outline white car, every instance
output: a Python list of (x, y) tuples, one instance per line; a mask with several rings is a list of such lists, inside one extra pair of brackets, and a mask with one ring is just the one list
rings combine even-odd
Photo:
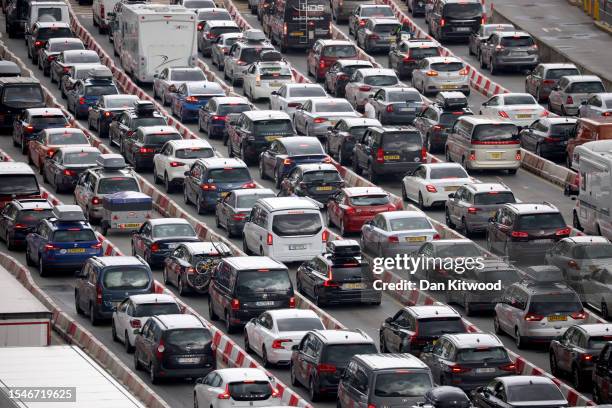
[(354, 72), (350, 80), (345, 87), (345, 98), (358, 110), (362, 109), (370, 96), (374, 94), (383, 87), (401, 86), (405, 86), (399, 79), (395, 71), (391, 69), (377, 68), (361, 68)]
[(136, 337), (140, 330), (151, 316), (169, 314), (181, 314), (181, 308), (173, 296), (164, 294), (141, 294), (130, 296), (118, 305), (112, 316), (112, 334), (113, 340), (123, 343), (128, 354), (133, 351)]
[(442, 91), (462, 91), (466, 96), (470, 96), (469, 77), (467, 67), (463, 61), (455, 57), (429, 57), (421, 60), (412, 73), (412, 85), (416, 88), (424, 95), (428, 95), (435, 94)]
[(272, 92), (277, 91), (285, 84), (293, 82), (294, 78), (292, 73), (290, 64), (284, 61), (260, 61), (252, 64), (247, 70), (243, 77), (243, 93), (253, 102), (259, 99), (265, 98), (269, 98)]
[(299, 344), (306, 333), (311, 330), (324, 330), (325, 328), (321, 320), (314, 311), (303, 309), (278, 309), (265, 312), (256, 318), (251, 319), (245, 326), (245, 350), (253, 351), (262, 358), (265, 368), (271, 364), (289, 364), (292, 353), (292, 346)]
[(460, 186), (474, 181), (460, 164), (456, 163), (429, 163), (418, 166), (413, 173), (404, 177), (402, 181), (402, 197), (406, 200), (410, 200), (419, 204), (420, 208), (426, 208), (437, 204), (441, 204), (445, 203), (449, 195), (455, 192)]
[(210, 372), (206, 377), (197, 379), (194, 389), (194, 407), (207, 408), (264, 407), (276, 406), (282, 404), (280, 394), (264, 370), (253, 368), (225, 368)]
[(155, 183), (164, 183), (167, 192), (172, 192), (175, 186), (183, 183), (185, 171), (188, 171), (197, 159), (214, 157), (215, 153), (213, 147), (206, 141), (202, 139), (183, 139), (168, 141), (163, 147), (160, 153), (156, 154), (153, 159), (154, 167), (153, 172)]
[(292, 83), (283, 85), (278, 91), (271, 92), (269, 103), (269, 110), (280, 110), (285, 112), (292, 117), (298, 107), (302, 106), (307, 100), (315, 98), (328, 98), (329, 96), (321, 85), (312, 83)]
[(507, 93), (505, 94), (499, 94), (492, 97), (487, 101), (483, 103), (480, 110), (480, 114), (494, 119), (507, 121), (521, 127), (527, 127), (536, 120), (549, 115), (549, 112), (537, 102), (533, 96), (527, 93)]

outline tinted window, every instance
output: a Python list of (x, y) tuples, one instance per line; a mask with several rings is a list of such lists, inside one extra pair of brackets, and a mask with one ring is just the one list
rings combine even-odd
[(565, 398), (554, 384), (526, 384), (522, 385), (513, 385), (507, 389), (507, 399), (511, 402), (523, 402), (546, 401), (556, 400), (561, 401), (565, 400)]
[(513, 269), (493, 269), (489, 270), (485, 269), (478, 273), (478, 280), (484, 282), (493, 282), (501, 281), (504, 285), (508, 286), (511, 284), (519, 281), (520, 277), (517, 271)]
[(361, 12), (361, 16), (364, 17), (394, 17), (394, 15), (392, 9), (387, 6), (388, 7), (366, 7), (362, 8)]
[(394, 92), (388, 92), (388, 98), (387, 98), (389, 102), (421, 102), (422, 100), (420, 94), (413, 92), (408, 92), (398, 91)]
[(62, 20), (62, 12), (61, 8), (45, 7), (47, 8), (39, 8), (38, 13), (38, 20), (43, 22), (60, 21)]
[(533, 104), (537, 104), (536, 100), (530, 95), (515, 95), (513, 96), (504, 96), (504, 104), (507, 105), (512, 105)]
[(275, 234), (281, 236), (289, 236), (312, 235), (317, 234), (322, 229), (321, 216), (319, 213), (297, 213), (279, 214), (274, 216), (273, 221), (272, 229)]
[(365, 131), (370, 127), (368, 126), (355, 126), (350, 128), (349, 133), (356, 138), (360, 138), (364, 135)]
[(551, 69), (546, 72), (545, 77), (547, 79), (555, 79), (553, 80), (559, 79), (564, 76), (573, 75), (578, 75), (580, 74), (578, 70), (573, 68), (568, 68), (570, 69)]
[(119, 93), (117, 89), (114, 85), (95, 85), (91, 86), (87, 86), (85, 89), (85, 96), (94, 96), (111, 95)]
[(354, 206), (368, 206), (387, 205), (390, 201), (388, 195), (379, 195), (359, 196), (349, 197), (349, 203)]
[(41, 210), (26, 210), (19, 212), (16, 221), (20, 223), (34, 224), (43, 219), (50, 218), (53, 214), (52, 209), (45, 209)]
[(237, 401), (254, 401), (267, 399), (271, 396), (272, 390), (271, 386), (268, 382), (262, 381), (256, 381), (254, 382), (234, 382), (229, 384), (229, 392), (232, 398)]
[(53, 235), (53, 242), (76, 242), (97, 241), (95, 234), (92, 230), (86, 229), (82, 230), (74, 229), (67, 230), (60, 230), (56, 231)]
[(440, 63), (434, 63), (430, 66), (432, 70), (442, 72), (450, 72), (459, 71), (463, 69), (464, 68), (464, 64), (460, 62), (442, 62)]
[(66, 57), (65, 62), (70, 64), (83, 63), (100, 63), (100, 59), (98, 55), (97, 54), (89, 53), (83, 53), (81, 54), (76, 54)]
[(23, 194), (39, 194), (39, 189), (35, 175), (6, 175), (0, 174), (0, 195)]
[(43, 95), (40, 86), (36, 85), (25, 85), (21, 86), (7, 86), (4, 91), (3, 98), (3, 103), (9, 105), (30, 104), (43, 103), (44, 101)]
[(418, 217), (411, 217), (407, 218), (398, 218), (390, 220), (391, 231), (415, 230), (426, 229), (432, 229), (432, 226), (427, 219)]
[(413, 59), (421, 59), (429, 57), (439, 56), (440, 55), (439, 50), (437, 47), (425, 47), (423, 48), (411, 48), (410, 51), (410, 57)]
[(460, 317), (451, 317), (447, 318), (442, 318), (422, 319), (418, 320), (418, 332), (419, 336), (439, 336), (444, 334), (461, 333), (465, 333), (466, 329)]
[(251, 177), (249, 173), (248, 169), (240, 167), (236, 168), (228, 168), (211, 170), (208, 177), (212, 179), (217, 183), (226, 183), (247, 182), (251, 181)]
[(482, 6), (477, 3), (449, 3), (444, 6), (443, 11), (443, 16), (447, 18), (458, 19), (469, 19), (480, 18), (482, 13)]
[(375, 26), (373, 31), (383, 33), (389, 33), (399, 26), (396, 24), (378, 24)]
[(209, 148), (188, 148), (176, 150), (175, 154), (176, 158), (185, 159), (209, 158), (214, 156), (213, 150)]
[(140, 191), (137, 181), (131, 177), (113, 177), (111, 178), (105, 178), (100, 180), (98, 186), (98, 194), (112, 194), (117, 192), (128, 191)]
[(123, 266), (119, 267), (115, 267), (105, 270), (103, 280), (104, 287), (108, 289), (120, 290), (143, 289), (149, 285), (150, 281), (150, 277), (148, 271), (144, 268), (138, 267)]
[(290, 89), (289, 94), (290, 97), (325, 97), (326, 94), (323, 88), (317, 87), (307, 87), (305, 88), (294, 88)]
[(421, 137), (418, 132), (390, 132), (384, 134), (382, 138), (382, 148), (386, 150), (395, 150), (400, 151), (405, 149), (414, 150), (415, 146), (421, 147), (422, 142)]
[(166, 122), (164, 118), (159, 116), (152, 116), (150, 117), (143, 117), (135, 118), (133, 128), (135, 129), (139, 127), (163, 125), (166, 125)]
[(179, 307), (176, 303), (152, 303), (150, 304), (140, 304), (135, 307), (134, 317), (145, 317), (158, 315), (173, 314), (181, 314), (181, 311)]
[(354, 110), (348, 101), (344, 102), (334, 101), (332, 102), (319, 102), (315, 104), (314, 111), (317, 112), (353, 112)]
[[(197, 17), (199, 21), (217, 20), (224, 21), (230, 21), (232, 20), (231, 16), (228, 12), (224, 11), (216, 10), (217, 11), (213, 11), (199, 12)], [(175, 80), (179, 80), (181, 79), (177, 79)]]
[(581, 311), (583, 308), (578, 296), (574, 293), (548, 293), (546, 294), (541, 294), (533, 296), (530, 305), (529, 312), (543, 316), (547, 316), (556, 313), (571, 313)]
[(532, 230), (560, 228), (565, 228), (566, 224), (561, 214), (559, 213), (544, 213), (540, 214), (528, 214), (519, 216), (518, 228), (524, 230)]
[(311, 171), (303, 175), (303, 181), (313, 183), (325, 183), (342, 181), (342, 179), (337, 171)]
[(450, 244), (446, 245), (436, 245), (436, 257), (478, 257), (483, 255), (481, 250), (480, 250), (475, 243), (455, 243)]
[[(60, 52), (68, 50), (79, 50), (84, 49), (84, 47), (82, 43), (76, 42), (55, 42), (49, 46), (49, 51), (54, 52)], [(67, 36), (72, 38), (72, 35)]]
[(287, 152), (291, 155), (314, 155), (325, 154), (320, 143), (304, 143), (285, 145)]
[(528, 36), (517, 36), (515, 37), (504, 37), (500, 39), (500, 44), (505, 47), (529, 47), (535, 45), (533, 38)]
[(252, 110), (250, 105), (246, 104), (225, 104), (218, 107), (217, 111), (219, 115), (225, 115), (233, 113), (237, 114), (240, 113), (247, 111), (251, 111)]
[(423, 396), (427, 391), (433, 387), (429, 374), (425, 371), (419, 372), (402, 372), (398, 370), (394, 373), (384, 373), (376, 375), (376, 380), (374, 394), (379, 397), (414, 397)]
[(357, 51), (355, 46), (350, 44), (344, 45), (332, 45), (323, 47), (321, 55), (325, 57), (347, 58), (356, 57), (357, 55)]
[(87, 138), (84, 134), (80, 133), (75, 133), (69, 132), (71, 133), (61, 133), (53, 134), (49, 135), (47, 141), (48, 145), (72, 145), (81, 144), (86, 145), (90, 143)]
[[(223, 26), (219, 27), (215, 27), (210, 29), (210, 33), (217, 35), (217, 36), (221, 34), (228, 33), (240, 32), (240, 30), (238, 27), (226, 26)], [(232, 43), (238, 41), (236, 40), (235, 40), (231, 43), (228, 42), (228, 44), (234, 44)]]
[(292, 331), (324, 330), (324, 327), (319, 318), (287, 318), (285, 319), (278, 319), (276, 323), (279, 331), (283, 332)]
[(196, 234), (192, 226), (188, 224), (168, 224), (164, 225), (158, 225), (153, 227), (153, 238), (160, 238), (196, 236)]
[(464, 349), (459, 351), (457, 357), (457, 361), (464, 362), (503, 361), (507, 361), (509, 359), (508, 355), (506, 351), (503, 347), (481, 347), (483, 348)]
[(607, 343), (611, 341), (612, 341), (612, 336), (594, 336), (589, 338), (588, 344), (587, 348), (599, 350), (602, 350)]
[(350, 260), (348, 259), (344, 261), (342, 260), (335, 261), (332, 273), (334, 281), (341, 283), (344, 281), (350, 281), (361, 280), (367, 275), (367, 271), (364, 270), (361, 265), (357, 260)]
[(345, 73), (349, 76), (351, 76), (357, 69), (366, 68), (371, 68), (371, 66), (357, 65), (348, 65), (341, 68), (341, 71)]
[(365, 77), (363, 81), (366, 84), (374, 86), (390, 86), (398, 84), (398, 79), (396, 76), (388, 75), (370, 75)]
[(189, 346), (200, 349), (206, 347), (211, 341), (210, 331), (203, 328), (194, 328), (192, 329), (176, 329), (167, 331), (164, 338), (165, 343), (171, 346), (182, 348)]
[(518, 141), (518, 135), (516, 126), (511, 124), (482, 124), (475, 127), (472, 137), (472, 141), (485, 142), (497, 142)]
[(64, 155), (64, 164), (69, 165), (92, 165), (96, 164), (97, 157), (101, 154), (98, 152), (80, 152), (76, 153), (70, 153)]
[(594, 81), (595, 82), (581, 82), (573, 83), (570, 87), (569, 93), (596, 93), (605, 92), (605, 90), (602, 83)]
[(514, 196), (512, 192), (501, 192), (493, 191), (491, 192), (483, 193), (479, 193), (474, 196), (474, 204), (483, 205), (495, 205), (509, 203), (515, 203), (516, 201)]
[(590, 244), (588, 245), (583, 245), (579, 246), (574, 249), (574, 257), (580, 259), (593, 259), (612, 258), (612, 244)]
[(209, 0), (185, 0), (183, 3), (184, 7), (189, 8), (195, 9), (196, 8), (211, 8), (215, 7), (215, 3), (213, 1)]
[(50, 116), (35, 116), (31, 118), (30, 124), (37, 128), (45, 128), (49, 126), (62, 125), (68, 124), (68, 121), (65, 116), (61, 115), (54, 116), (48, 115)]
[(572, 137), (574, 128), (575, 127), (575, 123), (569, 123), (565, 124), (560, 124), (552, 125), (550, 131), (550, 135), (554, 137), (562, 137), (567, 138)]
[(72, 37), (72, 31), (68, 28), (49, 28), (47, 29), (43, 29), (39, 30), (38, 34), (37, 39), (42, 40), (46, 40), (51, 38)]
[(268, 120), (262, 120), (254, 122), (254, 130), (253, 134), (257, 136), (261, 136), (281, 134), (289, 134), (293, 133), (293, 128), (291, 120), (287, 119), (270, 119)]
[(262, 198), (273, 197), (276, 195), (272, 194), (257, 194), (259, 195), (247, 196), (239, 196), (237, 202), (237, 207), (240, 208), (252, 208), (257, 200), (261, 199)]
[(320, 360), (334, 365), (342, 367), (346, 366), (352, 357), (353, 356), (359, 354), (370, 354), (377, 353), (376, 345), (369, 343), (364, 344), (344, 344), (330, 345), (325, 348), (324, 357)]
[(259, 47), (257, 48), (245, 48), (240, 55), (240, 59), (248, 64), (254, 62), (259, 59), (258, 58), (262, 50), (275, 50), (272, 48), (267, 47), (263, 48)]
[(166, 133), (162, 134), (149, 134), (145, 136), (144, 140), (145, 144), (150, 145), (162, 145), (166, 142), (170, 140), (179, 140), (183, 138), (180, 135), (175, 133), (171, 134)]
[(290, 291), (292, 287), (290, 279), (287, 270), (263, 270), (259, 271), (241, 271), (238, 275), (236, 285), (236, 290), (238, 294), (245, 295), (274, 292), (286, 292)]
[(465, 178), (469, 177), (466, 171), (462, 168), (456, 167), (449, 168), (439, 167), (441, 168), (432, 167), (430, 170), (430, 179), (458, 178)]

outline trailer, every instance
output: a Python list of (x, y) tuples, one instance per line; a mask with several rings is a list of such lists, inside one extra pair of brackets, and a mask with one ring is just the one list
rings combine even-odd
[(195, 67), (197, 62), (197, 20), (194, 12), (177, 5), (143, 4), (126, 4), (119, 16), (120, 58), (121, 64), (125, 71), (138, 81), (143, 82), (153, 82), (155, 76), (165, 69), (175, 67)]
[(0, 266), (0, 347), (27, 346), (49, 346), (51, 341), (51, 325), (52, 313), (10, 273), (4, 268)]
[(80, 408), (146, 408), (141, 402), (99, 365), (76, 346), (59, 345), (46, 347), (20, 347), (0, 348), (0, 407), (7, 408), (63, 407)]

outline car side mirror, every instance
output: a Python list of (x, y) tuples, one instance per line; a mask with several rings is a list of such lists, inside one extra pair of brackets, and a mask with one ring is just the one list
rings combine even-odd
[(185, 171), (184, 174), (185, 178), (186, 177), (190, 176), (190, 171)]
[(452, 199), (453, 197), (454, 199), (454, 193), (450, 193), (448, 196), (448, 198)]
[(495, 222), (495, 218), (494, 217), (490, 217), (488, 220), (489, 223), (491, 223)]
[(392, 321), (392, 317), (389, 317), (385, 319), (385, 323), (391, 323)]
[(107, 16), (115, 18), (113, 17), (116, 17), (116, 13), (114, 12), (110, 12), (106, 14), (108, 15)]
[(196, 384), (203, 384), (204, 382), (204, 378), (202, 377), (196, 379)]
[(557, 86), (555, 86), (551, 89), (554, 91), (559, 91), (560, 89), (560, 87), (556, 85)]
[(294, 345), (290, 348), (294, 351), (300, 350), (299, 349), (300, 346), (298, 345)]
[(272, 91), (271, 94), (272, 95), (278, 95), (280, 94), (276, 91)]

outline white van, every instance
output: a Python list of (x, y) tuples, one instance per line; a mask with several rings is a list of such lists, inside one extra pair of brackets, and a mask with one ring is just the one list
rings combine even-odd
[(178, 67), (191, 67), (196, 66), (197, 58), (197, 20), (194, 12), (181, 6), (153, 4), (124, 5), (120, 18), (119, 25), (121, 41), (120, 56), (121, 64), (125, 71), (138, 81), (152, 83), (155, 75), (167, 68)]
[(268, 256), (278, 261), (285, 262), (307, 261), (323, 253), (329, 233), (324, 227), (323, 218), (318, 206), (310, 199), (298, 197), (273, 197), (258, 200), (254, 205), (245, 225), (243, 233), (243, 250), (248, 254), (254, 253)]
[(113, 13), (115, 6), (120, 0), (93, 0), (92, 4), (93, 20), (93, 25), (98, 27), (99, 34), (105, 34), (109, 28), (109, 17), (108, 13)]
[(67, 3), (62, 1), (34, 1), (27, 4), (25, 28), (25, 34), (26, 36), (30, 34), (35, 23), (39, 21), (42, 22), (57, 22), (70, 23), (69, 12), (69, 8)]

